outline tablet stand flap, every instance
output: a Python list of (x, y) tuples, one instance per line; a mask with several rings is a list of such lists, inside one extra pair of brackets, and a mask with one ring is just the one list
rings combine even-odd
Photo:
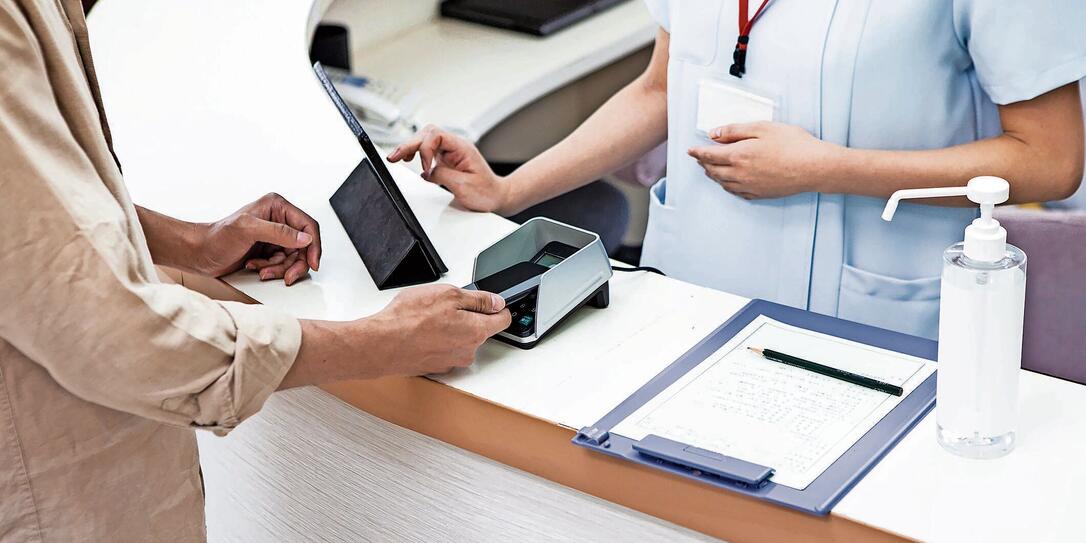
[(378, 288), (385, 289), (437, 280), (441, 272), (427, 257), (412, 229), (402, 215), (402, 210), (394, 202), (368, 159), (363, 159), (329, 200), (333, 209)]

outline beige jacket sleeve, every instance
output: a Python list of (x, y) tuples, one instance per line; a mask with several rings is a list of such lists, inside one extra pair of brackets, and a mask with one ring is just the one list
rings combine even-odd
[(0, 295), (0, 336), (47, 370), (62, 387), (87, 401), (175, 425), (188, 425), (226, 431), (257, 411), (278, 385), (293, 362), (302, 340), (298, 321), (263, 307), (215, 301), (177, 285), (158, 283), (143, 236), (114, 163), (103, 165), (99, 145), (107, 151), (102, 125), (84, 122), (85, 118), (98, 119), (86, 78), (80, 84), (60, 85), (27, 21), (6, 2), (0, 2)]

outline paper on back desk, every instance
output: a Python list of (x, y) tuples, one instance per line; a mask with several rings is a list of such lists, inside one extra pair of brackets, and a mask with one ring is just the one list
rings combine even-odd
[(611, 280), (611, 304), (607, 309), (583, 308), (543, 339), (534, 349), (526, 351), (490, 340), (480, 349), (475, 365), (435, 378), (456, 388), (515, 410), (576, 429), (593, 424), (745, 305), (747, 299), (648, 273), (616, 273)]
[[(638, 441), (649, 433), (776, 469), (772, 481), (793, 488), (804, 489), (934, 371), (933, 362), (794, 327), (761, 315), (712, 355), (613, 428), (612, 432)], [(747, 350), (746, 346), (768, 348), (904, 387), (905, 395), (899, 397), (770, 360)]]

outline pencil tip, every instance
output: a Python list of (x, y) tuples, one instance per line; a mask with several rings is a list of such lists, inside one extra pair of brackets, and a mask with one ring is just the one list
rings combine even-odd
[(761, 348), (748, 346), (747, 348), (751, 351), (761, 355), (763, 354), (763, 349)]

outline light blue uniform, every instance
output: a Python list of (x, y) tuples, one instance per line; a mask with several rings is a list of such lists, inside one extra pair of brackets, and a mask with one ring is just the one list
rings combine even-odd
[[(965, 226), (975, 215), (972, 209), (903, 204), (891, 224), (879, 219), (884, 200), (848, 195), (806, 193), (779, 199), (746, 201), (721, 189), (686, 152), (689, 147), (709, 142), (695, 130), (698, 82), (707, 76), (727, 81), (737, 34), (737, 0), (646, 0), (650, 10), (670, 36), (668, 83), (669, 135), (667, 177), (653, 187), (642, 264), (659, 267), (671, 276), (698, 284), (927, 337), (936, 337), (942, 251), (962, 238)], [(773, 0), (752, 30), (744, 82), (774, 92), (781, 101), (780, 121), (803, 128), (822, 140), (857, 148), (910, 150), (948, 147), (1000, 134), (997, 105), (1026, 100), (1086, 76), (1086, 0)]]

